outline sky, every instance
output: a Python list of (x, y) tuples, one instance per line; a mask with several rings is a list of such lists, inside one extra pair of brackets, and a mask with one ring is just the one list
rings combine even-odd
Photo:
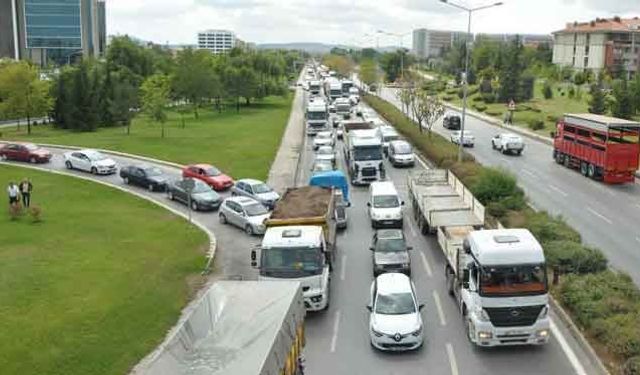
[[(161, 44), (195, 44), (198, 31), (209, 29), (226, 29), (234, 31), (240, 39), (256, 43), (317, 42), (358, 46), (397, 45), (411, 46), (411, 30), (418, 28), (449, 30), (466, 30), (467, 22), (466, 13), (436, 0), (106, 0), (108, 35), (126, 34)], [(473, 13), (472, 32), (493, 33), (547, 34), (563, 28), (567, 22), (592, 20), (597, 17), (608, 18), (618, 15), (624, 17), (640, 16), (639, 0), (503, 0), (504, 5)], [(497, 0), (449, 0), (470, 7), (474, 7), (489, 4)], [(407, 34), (403, 37), (381, 34), (373, 35), (379, 30), (396, 35)]]

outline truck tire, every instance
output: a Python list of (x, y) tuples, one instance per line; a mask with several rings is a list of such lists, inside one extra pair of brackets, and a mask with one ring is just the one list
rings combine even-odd
[(592, 164), (590, 162), (587, 168), (587, 174), (589, 178), (594, 179), (596, 178), (596, 175), (595, 166)]
[(588, 169), (587, 164), (586, 162), (580, 162), (580, 173), (584, 176), (586, 177), (588, 173)]
[(570, 168), (571, 166), (571, 157), (568, 155), (563, 155), (563, 163), (565, 167)]
[(446, 272), (446, 284), (449, 295), (453, 296), (454, 294), (454, 279), (452, 271), (447, 267)]

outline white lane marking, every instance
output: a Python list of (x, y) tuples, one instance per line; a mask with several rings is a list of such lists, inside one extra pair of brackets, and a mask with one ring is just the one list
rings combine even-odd
[(341, 314), (340, 310), (336, 310), (335, 317), (333, 329), (333, 333), (330, 348), (330, 352), (335, 352), (336, 348), (338, 332), (339, 330), (340, 314)]
[(562, 334), (557, 327), (554, 321), (550, 318), (550, 327), (553, 334), (556, 339), (560, 345), (566, 356), (569, 361), (574, 369), (577, 375), (585, 375), (587, 374), (574, 352)]
[(453, 375), (458, 375), (459, 373), (454, 351), (451, 343), (446, 343), (446, 349), (450, 365), (451, 373)]
[(432, 271), (429, 263), (424, 253), (420, 251), (420, 254), (423, 265), (427, 273), (428, 277), (432, 277)]
[(441, 326), (446, 326), (446, 322), (443, 310), (441, 304), (438, 292), (435, 290), (433, 290), (433, 299), (434, 299), (439, 318)]
[(553, 190), (560, 194), (564, 197), (567, 197), (568, 195), (568, 194), (559, 188), (554, 185), (550, 184), (548, 184), (548, 187)]
[(346, 272), (346, 268), (347, 256), (343, 254), (341, 264), (341, 269), (340, 278), (343, 282), (345, 280)]
[(416, 155), (415, 156), (415, 157), (424, 169), (428, 170), (429, 169), (430, 169), (427, 165), (422, 159), (422, 158)]
[(537, 177), (536, 173), (533, 172), (527, 169), (522, 169), (522, 172), (530, 176), (535, 178)]
[(603, 215), (591, 208), (592, 207), (587, 206), (587, 210), (594, 215), (598, 217), (606, 222), (610, 224), (614, 224), (613, 223), (610, 219)]

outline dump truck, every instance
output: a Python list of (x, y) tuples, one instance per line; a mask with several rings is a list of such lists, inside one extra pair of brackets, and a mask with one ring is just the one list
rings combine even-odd
[(335, 189), (312, 186), (288, 188), (276, 205), (271, 216), (265, 223), (266, 231), (260, 246), (251, 251), (252, 266), (259, 269), (259, 280), (294, 280), (302, 283), (305, 307), (311, 311), (325, 310), (329, 305), (329, 284), (336, 243), (336, 197), (339, 193)]
[(463, 317), (469, 341), (478, 346), (538, 345), (547, 343), (550, 335), (547, 278), (543, 248), (527, 229), (502, 229), (490, 230), (484, 229), (484, 208), (454, 174), (447, 170), (429, 170), (411, 174), (408, 178), (409, 193), (416, 219), (424, 234), (436, 232), (439, 246), (446, 258), (445, 277), (447, 290), (454, 297)]
[(464, 227), (481, 228), (484, 224), (485, 208), (462, 183), (455, 175), (448, 170), (440, 169), (434, 169), (412, 173), (408, 175), (408, 187), (414, 216), (419, 227), (423, 234), (429, 233), (435, 234), (438, 227)]
[(275, 374), (300, 375), (301, 354), (305, 343), (304, 324), (305, 311), (300, 282), (228, 281), (217, 281), (204, 294), (189, 305), (176, 326), (171, 330), (162, 344), (133, 369), (132, 375), (271, 375)]

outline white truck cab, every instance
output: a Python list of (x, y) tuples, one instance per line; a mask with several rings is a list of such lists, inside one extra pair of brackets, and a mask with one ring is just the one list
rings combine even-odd
[(372, 227), (374, 228), (385, 227), (392, 227), (403, 228), (403, 210), (404, 200), (402, 202), (392, 181), (379, 181), (377, 182), (372, 182), (369, 187), (369, 198), (367, 204)]
[(357, 185), (367, 184), (375, 181), (379, 181), (385, 178), (385, 172), (383, 160), (382, 144), (374, 129), (362, 129), (360, 130), (352, 130), (347, 133), (344, 149), (345, 160), (347, 163), (349, 176), (352, 184)]
[[(479, 346), (522, 345), (536, 345), (548, 343), (550, 333), (547, 277), (543, 249), (532, 234), (526, 229), (502, 229), (471, 231), (463, 243), (462, 251), (457, 254), (460, 279), (459, 301), (467, 328), (468, 340)], [(450, 266), (455, 252), (446, 252)], [(447, 278), (453, 276), (449, 271)]]
[(314, 135), (319, 132), (329, 130), (329, 110), (327, 105), (325, 101), (321, 99), (316, 99), (316, 100), (308, 102), (306, 111), (305, 115), (306, 121), (306, 131), (307, 135)]
[(329, 284), (330, 266), (326, 256), (327, 250), (327, 245), (324, 238), (322, 226), (309, 226), (294, 226), (268, 227), (262, 240), (259, 267), (259, 280), (292, 280), (299, 281), (302, 285), (304, 303), (307, 310), (312, 311), (324, 310), (328, 307), (329, 295)]

